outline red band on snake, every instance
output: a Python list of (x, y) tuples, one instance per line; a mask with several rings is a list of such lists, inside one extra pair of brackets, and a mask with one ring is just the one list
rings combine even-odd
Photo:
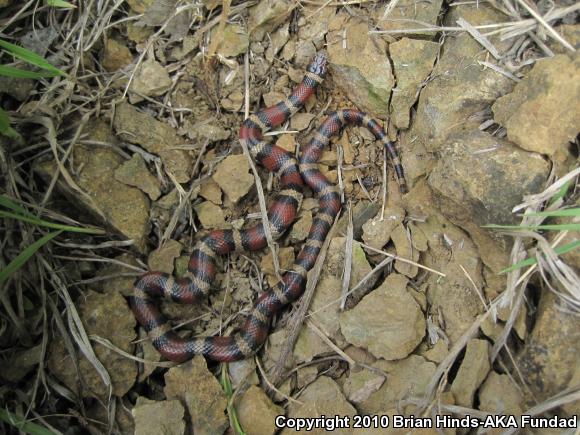
[(216, 230), (201, 238), (195, 245), (189, 261), (187, 275), (183, 278), (175, 278), (165, 273), (147, 272), (135, 282), (131, 306), (135, 316), (148, 333), (155, 347), (166, 359), (183, 362), (199, 354), (216, 361), (233, 361), (243, 359), (255, 353), (266, 340), (273, 315), (284, 306), (298, 299), (304, 291), (307, 273), (314, 265), (324, 241), (341, 207), (340, 195), (337, 187), (331, 184), (319, 170), (316, 163), (331, 137), (347, 124), (361, 125), (369, 129), (386, 148), (393, 162), (395, 173), (401, 192), (407, 192), (403, 170), (396, 152), (379, 123), (360, 111), (347, 109), (331, 113), (317, 130), (303, 151), (298, 165), (292, 156), (282, 149), (262, 140), (262, 132), (283, 123), (299, 109), (315, 91), (318, 84), (322, 82), (327, 70), (327, 56), (325, 52), (319, 52), (309, 66), (303, 80), (286, 100), (256, 113), (245, 120), (240, 130), (240, 141), (245, 143), (254, 159), (269, 170), (280, 175), (281, 192), (267, 212), (273, 238), (277, 239), (292, 225), (302, 200), (303, 180), (319, 199), (319, 209), (304, 245), (290, 270), (285, 273), (278, 284), (260, 295), (241, 329), (233, 335), (185, 339), (174, 332), (155, 304), (154, 297), (161, 296), (178, 303), (197, 303), (207, 297), (215, 277), (217, 256), (236, 251), (259, 250), (267, 245), (263, 224), (242, 230)]

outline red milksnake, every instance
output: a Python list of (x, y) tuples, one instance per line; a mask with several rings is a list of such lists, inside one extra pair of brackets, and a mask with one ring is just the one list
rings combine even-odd
[(136, 318), (148, 333), (155, 347), (165, 358), (181, 363), (200, 353), (215, 361), (233, 361), (243, 359), (255, 353), (266, 340), (272, 316), (284, 306), (300, 297), (305, 287), (307, 273), (313, 266), (334, 220), (342, 207), (338, 188), (331, 184), (319, 170), (316, 163), (331, 137), (347, 124), (363, 125), (371, 131), (385, 146), (393, 162), (396, 176), (401, 192), (407, 192), (403, 170), (395, 150), (381, 126), (363, 112), (347, 109), (331, 113), (318, 129), (302, 152), (299, 165), (285, 150), (262, 140), (262, 133), (281, 124), (296, 112), (315, 91), (318, 84), (322, 82), (327, 70), (327, 56), (325, 52), (319, 52), (309, 66), (303, 80), (286, 100), (256, 113), (245, 120), (240, 130), (240, 141), (246, 144), (253, 158), (269, 170), (280, 175), (281, 190), (276, 200), (268, 210), (268, 217), (273, 238), (279, 238), (293, 223), (302, 199), (303, 181), (308, 185), (319, 199), (319, 212), (315, 217), (307, 239), (292, 267), (277, 285), (260, 295), (240, 331), (231, 336), (185, 339), (173, 332), (155, 304), (153, 297), (162, 296), (178, 303), (194, 304), (207, 296), (215, 277), (217, 256), (236, 251), (263, 249), (267, 244), (263, 223), (245, 230), (216, 230), (201, 238), (193, 248), (186, 277), (178, 279), (161, 272), (147, 272), (135, 282), (131, 306)]

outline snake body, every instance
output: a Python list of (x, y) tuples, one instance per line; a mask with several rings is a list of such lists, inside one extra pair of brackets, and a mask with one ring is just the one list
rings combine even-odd
[(147, 272), (135, 282), (133, 296), (130, 301), (135, 317), (148, 333), (155, 347), (165, 358), (181, 363), (199, 354), (216, 361), (233, 361), (243, 359), (255, 353), (266, 340), (273, 315), (283, 307), (299, 298), (304, 290), (308, 271), (313, 267), (325, 239), (341, 207), (340, 195), (337, 187), (331, 184), (318, 169), (317, 162), (324, 148), (330, 140), (345, 124), (364, 125), (384, 144), (393, 162), (395, 173), (401, 192), (407, 192), (403, 170), (396, 152), (381, 126), (363, 112), (347, 109), (331, 113), (316, 131), (308, 144), (303, 150), (298, 165), (293, 157), (281, 148), (263, 141), (262, 133), (281, 124), (295, 113), (315, 91), (318, 84), (322, 82), (327, 70), (327, 56), (325, 52), (319, 52), (308, 67), (303, 80), (286, 100), (260, 111), (243, 121), (239, 135), (256, 161), (280, 177), (281, 191), (267, 212), (272, 236), (276, 240), (290, 227), (296, 217), (302, 198), (302, 191), (305, 181), (319, 199), (319, 210), (314, 219), (305, 243), (291, 268), (274, 287), (260, 295), (241, 329), (233, 335), (185, 339), (174, 332), (155, 304), (154, 297), (161, 296), (182, 304), (197, 303), (207, 297), (215, 277), (217, 256), (236, 251), (257, 250), (264, 248), (267, 244), (263, 223), (244, 230), (214, 230), (197, 242), (191, 255), (186, 276), (178, 279), (168, 274), (159, 272)]

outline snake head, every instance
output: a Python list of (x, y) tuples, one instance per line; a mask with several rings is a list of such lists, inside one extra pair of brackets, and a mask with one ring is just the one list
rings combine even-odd
[(307, 70), (323, 78), (326, 74), (327, 70), (328, 54), (325, 50), (320, 50), (316, 55), (312, 61), (308, 66)]

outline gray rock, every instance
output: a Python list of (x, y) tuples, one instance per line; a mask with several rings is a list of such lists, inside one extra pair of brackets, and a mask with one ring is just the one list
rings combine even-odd
[[(403, 35), (418, 35), (432, 37), (436, 35), (434, 32), (421, 31), (411, 29), (419, 29), (425, 25), (437, 26), (437, 20), (441, 10), (442, 0), (438, 0), (422, 3), (418, 3), (412, 0), (400, 0), (386, 17), (384, 11), (392, 5), (387, 4), (376, 9), (374, 17), (377, 22), (377, 27), (381, 30), (407, 30)], [(418, 24), (418, 22), (425, 23), (424, 25)]]
[(250, 15), (248, 21), (248, 27), (251, 41), (259, 41), (263, 40), (266, 34), (274, 30), (283, 23), (287, 21), (289, 15), (297, 5), (287, 0), (262, 0), (255, 6), (249, 9)]
[(479, 408), (481, 410), (506, 415), (519, 415), (522, 413), (523, 397), (520, 389), (508, 375), (501, 375), (493, 371), (491, 371), (484, 382), (481, 386), (478, 393), (480, 403)]
[(193, 429), (196, 434), (222, 434), (229, 425), (225, 412), (227, 405), (227, 399), (218, 381), (208, 369), (204, 357), (196, 356), (193, 360), (170, 369), (165, 374), (165, 384), (164, 393), (168, 399), (177, 399), (186, 403)]
[(158, 62), (153, 57), (144, 61), (139, 67), (130, 85), (129, 90), (135, 93), (135, 97), (131, 100), (136, 103), (142, 99), (141, 95), (146, 96), (158, 96), (162, 95), (170, 89), (172, 84), (172, 81), (166, 69)]
[[(354, 20), (347, 20), (340, 28), (329, 33), (329, 41), (328, 48), (330, 68), (332, 72), (335, 85), (352, 101), (362, 110), (366, 111), (373, 115), (384, 119), (388, 117), (389, 100), (394, 82), (391, 65), (386, 52), (386, 42), (381, 38), (368, 33), (368, 24)], [(344, 32), (346, 32), (348, 42), (345, 49), (343, 43)]]
[(247, 194), (254, 183), (254, 178), (249, 172), (249, 164), (245, 155), (230, 155), (216, 166), (216, 169), (212, 177), (233, 204), (236, 204), (243, 196)]
[(175, 259), (181, 255), (182, 246), (180, 242), (170, 239), (164, 244), (150, 253), (148, 260), (148, 266), (151, 271), (159, 271), (172, 274), (174, 270), (174, 265)]
[(425, 318), (418, 304), (406, 289), (407, 279), (401, 275), (392, 274), (385, 280), (381, 286), (367, 295), (362, 300), (354, 309), (341, 313), (339, 320), (342, 334), (349, 343), (366, 348), (374, 355), (388, 360), (392, 360), (404, 358), (412, 352), (421, 341), (425, 334)]
[(459, 133), (449, 138), (446, 145), (441, 151), (441, 159), (428, 177), (429, 184), (433, 189), (438, 207), (451, 221), (468, 231), (478, 247), (481, 256), (486, 265), (497, 273), (506, 266), (509, 246), (507, 240), (479, 227), (486, 224), (516, 224), (516, 218), (511, 212), (512, 208), (521, 202), (525, 195), (538, 192), (542, 189), (549, 173), (549, 165), (540, 155), (524, 151), (507, 141), (496, 138), (486, 133), (476, 130), (471, 132)]
[(195, 213), (200, 221), (201, 225), (204, 229), (223, 229), (229, 227), (229, 226), (225, 220), (225, 216), (223, 210), (223, 208), (209, 201), (205, 201), (201, 203), (194, 206)]
[(135, 435), (156, 435), (160, 434), (169, 435), (183, 435), (185, 431), (184, 415), (185, 411), (183, 405), (177, 400), (154, 401), (143, 397), (138, 397), (136, 404), (132, 411), (135, 424)]
[(130, 186), (136, 187), (148, 194), (151, 200), (157, 200), (161, 194), (161, 184), (158, 178), (157, 178), (150, 173), (143, 159), (140, 154), (135, 153), (132, 158), (124, 163), (115, 170), (115, 179)]
[(400, 224), (401, 224), (405, 216), (405, 210), (397, 206), (385, 208), (383, 218), (381, 219), (382, 212), (380, 210), (374, 218), (366, 222), (362, 227), (363, 232), (362, 237), (365, 243), (377, 249), (380, 249), (390, 241), (392, 231)]

